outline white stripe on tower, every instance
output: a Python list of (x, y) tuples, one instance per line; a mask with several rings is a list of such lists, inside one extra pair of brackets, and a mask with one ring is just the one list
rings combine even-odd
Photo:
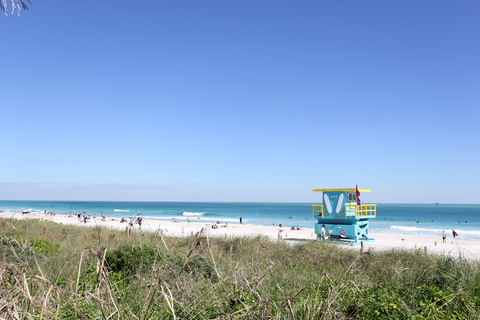
[(327, 194), (324, 194), (324, 198), (328, 213), (332, 213), (332, 208), (328, 197)]
[(336, 209), (336, 213), (339, 213), (341, 209), (343, 202), (344, 194), (342, 193), (339, 198), (337, 204)]

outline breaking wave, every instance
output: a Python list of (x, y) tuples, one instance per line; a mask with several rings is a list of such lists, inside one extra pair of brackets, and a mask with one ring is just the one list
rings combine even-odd
[(187, 216), (199, 216), (205, 214), (204, 212), (182, 212), (182, 215)]

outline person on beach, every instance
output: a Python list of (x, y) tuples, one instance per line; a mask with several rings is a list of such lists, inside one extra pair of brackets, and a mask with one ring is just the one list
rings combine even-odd
[(139, 229), (141, 229), (142, 223), (143, 218), (142, 217), (138, 217), (137, 220), (138, 226), (139, 224)]
[(454, 237), (458, 237), (458, 233), (453, 229), (452, 228), (452, 234), (454, 239), (456, 238)]
[(283, 232), (283, 228), (282, 224), (279, 224), (278, 231), (278, 239), (281, 240), (283, 239), (282, 232)]
[(321, 233), (321, 239), (324, 240), (326, 239), (325, 226), (327, 225), (323, 224), (322, 226)]
[(240, 224), (242, 224), (242, 220), (243, 222), (242, 217), (239, 218)]
[(446, 243), (446, 233), (444, 229), (442, 232), (442, 239), (443, 243)]

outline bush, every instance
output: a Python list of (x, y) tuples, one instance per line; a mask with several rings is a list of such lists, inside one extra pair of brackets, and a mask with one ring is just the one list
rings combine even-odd
[(188, 261), (185, 266), (185, 271), (195, 276), (203, 277), (208, 278), (213, 282), (217, 282), (218, 280), (215, 270), (210, 261), (204, 257), (200, 255), (196, 254), (191, 257)]
[(164, 263), (165, 257), (156, 247), (145, 245), (142, 246), (138, 245), (124, 245), (115, 250), (108, 251), (106, 255), (106, 262), (112, 272), (121, 272), (126, 277), (136, 274), (147, 274), (151, 272), (154, 263)]
[(59, 250), (59, 244), (53, 244), (50, 240), (46, 239), (37, 238), (30, 240), (30, 246), (33, 251), (43, 254), (48, 254), (57, 253)]

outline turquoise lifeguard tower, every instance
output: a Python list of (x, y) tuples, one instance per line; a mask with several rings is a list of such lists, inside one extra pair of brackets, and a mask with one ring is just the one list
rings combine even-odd
[(317, 239), (321, 239), (321, 231), (323, 224), (325, 229), (325, 233), (329, 241), (347, 243), (345, 244), (356, 245), (362, 242), (366, 243), (376, 241), (369, 236), (369, 218), (376, 218), (376, 204), (361, 204), (359, 197), (361, 192), (371, 192), (371, 190), (354, 188), (346, 189), (314, 189), (313, 192), (322, 192), (322, 204), (312, 204), (313, 217), (319, 222), (315, 224), (315, 232), (317, 235)]

